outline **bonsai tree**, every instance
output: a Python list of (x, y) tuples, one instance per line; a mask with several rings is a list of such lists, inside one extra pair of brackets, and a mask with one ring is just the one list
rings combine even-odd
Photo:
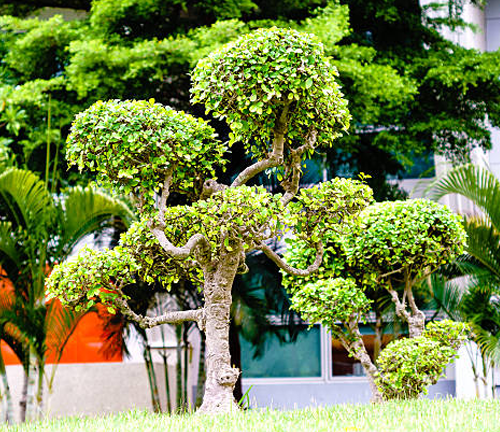
[[(441, 355), (431, 355), (431, 350), (423, 357), (429, 357), (434, 372), (423, 380), (427, 385), (436, 381), (458, 347), (453, 344), (444, 350), (444, 341), (431, 342), (425, 331), (425, 315), (417, 306), (412, 289), (441, 265), (448, 262), (462, 252), (465, 241), (465, 234), (459, 218), (447, 208), (428, 200), (413, 200), (378, 203), (364, 209), (342, 234), (336, 229), (326, 232), (324, 237), (325, 255), (316, 277), (307, 277), (305, 283), (292, 275), (284, 274), (284, 285), (292, 295), (292, 307), (311, 323), (320, 322), (331, 329), (333, 336), (339, 339), (348, 352), (361, 363), (367, 375), (374, 400), (386, 398), (420, 395), (426, 388), (424, 384), (415, 387), (413, 393), (407, 389), (388, 392), (379, 390), (384, 379), (390, 380), (384, 368), (393, 367), (401, 374), (407, 373), (416, 374), (417, 367), (403, 368), (403, 358), (408, 365), (413, 363), (406, 354), (424, 353), (432, 348)], [(359, 322), (364, 321), (371, 302), (365, 293), (370, 289), (386, 289), (390, 294), (398, 316), (408, 324), (409, 334), (412, 341), (397, 341), (382, 351), (378, 370), (366, 349), (359, 328)], [(288, 263), (299, 268), (306, 268), (313, 259), (314, 252), (302, 239), (291, 239), (286, 257)], [(457, 341), (465, 331), (457, 322), (456, 328), (450, 325), (449, 332), (457, 331)]]
[[(340, 225), (371, 202), (372, 191), (362, 182), (339, 178), (299, 191), (302, 162), (320, 146), (330, 146), (348, 127), (350, 118), (345, 101), (335, 80), (336, 71), (324, 55), (322, 46), (315, 37), (290, 30), (271, 28), (246, 35), (200, 61), (192, 73), (192, 101), (203, 104), (217, 118), (226, 120), (231, 130), (229, 145), (238, 140), (254, 158), (254, 163), (242, 171), (230, 185), (219, 184), (214, 177), (216, 168), (224, 165), (225, 145), (217, 140), (214, 131), (205, 121), (150, 101), (98, 102), (75, 118), (68, 141), (67, 156), (70, 163), (95, 171), (100, 182), (135, 198), (140, 220), (123, 235), (118, 248), (98, 252), (87, 250), (53, 270), (48, 285), (50, 293), (67, 304), (86, 308), (99, 301), (137, 321), (145, 328), (165, 323), (196, 321), (206, 336), (206, 386), (201, 412), (226, 412), (237, 408), (232, 391), (240, 371), (231, 366), (228, 340), (232, 285), (236, 274), (246, 271), (245, 252), (260, 249), (285, 272), (298, 276), (312, 275), (319, 268), (323, 255), (322, 239), (333, 223)], [(167, 289), (182, 277), (197, 283), (204, 292), (205, 306), (197, 310), (168, 312), (160, 316), (141, 316), (129, 307), (123, 289), (137, 277), (147, 281), (160, 280)], [(285, 262), (266, 242), (290, 231), (314, 251), (315, 258), (307, 268), (297, 269)], [(272, 194), (262, 187), (246, 185), (266, 170), (277, 175), (283, 189), (283, 194)], [(186, 205), (168, 206), (171, 192), (185, 197)]]

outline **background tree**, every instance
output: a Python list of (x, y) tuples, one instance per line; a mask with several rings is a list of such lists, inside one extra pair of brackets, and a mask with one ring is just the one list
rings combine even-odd
[[(240, 372), (231, 366), (229, 351), (229, 323), (232, 284), (237, 273), (246, 271), (245, 250), (260, 249), (285, 271), (305, 276), (317, 270), (323, 254), (321, 237), (332, 219), (341, 221), (364, 207), (371, 198), (370, 190), (362, 183), (338, 179), (298, 192), (302, 160), (320, 144), (328, 146), (347, 126), (349, 115), (320, 42), (314, 37), (289, 30), (273, 29), (257, 31), (221, 48), (199, 63), (193, 73), (193, 100), (204, 103), (215, 116), (224, 118), (232, 130), (231, 141), (241, 141), (256, 161), (240, 173), (229, 187), (210, 179), (216, 164), (221, 163), (225, 147), (215, 139), (214, 132), (206, 123), (189, 115), (171, 110), (153, 102), (99, 102), (77, 117), (73, 127), (68, 154), (70, 162), (95, 169), (102, 180), (134, 195), (142, 218), (121, 239), (120, 248), (100, 253), (88, 251), (54, 270), (50, 277), (49, 290), (66, 303), (87, 306), (97, 297), (148, 327), (159, 324), (196, 321), (206, 334), (207, 359), (205, 396), (201, 410), (207, 412), (226, 412), (236, 407), (232, 391)], [(165, 313), (158, 317), (139, 316), (129, 308), (122, 288), (131, 283), (135, 271), (148, 281), (156, 277), (168, 286), (182, 275), (204, 286), (205, 304), (203, 309)], [(307, 270), (298, 270), (289, 266), (264, 242), (284, 233), (289, 227), (316, 250), (316, 260)], [(271, 194), (261, 187), (251, 187), (244, 185), (263, 170), (277, 168), (285, 194)], [(186, 205), (167, 207), (167, 201), (170, 191), (205, 198)], [(85, 277), (90, 269), (93, 278)]]
[[(336, 150), (318, 156), (315, 164), (308, 164), (311, 171), (327, 169), (330, 177), (336, 174), (352, 175), (360, 171), (372, 174), (370, 181), (377, 197), (398, 196), (385, 182), (387, 175), (396, 176), (409, 169), (415, 162), (429, 168), (432, 164), (423, 160), (435, 151), (465, 159), (472, 146), (489, 147), (490, 139), (485, 120), (486, 116), (496, 125), (498, 115), (498, 53), (480, 53), (462, 48), (444, 40), (437, 31), (437, 26), (460, 24), (456, 7), (461, 1), (450, 1), (449, 18), (439, 22), (429, 19), (419, 3), (376, 0), (365, 2), (349, 1), (342, 5), (318, 1), (211, 3), (188, 2), (182, 11), (179, 5), (158, 0), (148, 2), (101, 0), (92, 3), (87, 20), (68, 22), (56, 17), (50, 20), (4, 18), (1, 24), (0, 49), (2, 53), (2, 108), (4, 145), (32, 170), (42, 172), (48, 141), (52, 154), (63, 145), (73, 115), (89, 106), (98, 99), (150, 97), (178, 109), (190, 110), (188, 73), (198, 60), (214, 49), (262, 24), (286, 26), (317, 34), (340, 72), (340, 79), (354, 119), (350, 135), (341, 139)], [(235, 146), (234, 170), (230, 164), (228, 174), (233, 175), (239, 171), (238, 162), (245, 153), (240, 146)], [(221, 136), (227, 136), (228, 130), (224, 123), (213, 123)], [(79, 178), (70, 170), (69, 181), (76, 182)], [(62, 166), (61, 177), (69, 178)], [(52, 116), (50, 128), (46, 120)]]

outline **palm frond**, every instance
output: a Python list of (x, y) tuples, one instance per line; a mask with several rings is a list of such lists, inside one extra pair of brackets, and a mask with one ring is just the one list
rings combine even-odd
[(463, 318), (461, 315), (460, 308), (462, 301), (468, 290), (467, 285), (468, 281), (464, 278), (459, 278), (448, 280), (442, 275), (434, 272), (427, 280), (431, 295), (431, 299), (428, 305), (429, 309), (444, 313), (451, 319), (462, 322)]
[(14, 226), (21, 226), (29, 230), (36, 226), (39, 228), (50, 222), (51, 217), (54, 209), (52, 197), (46, 188), (44, 182), (39, 179), (35, 174), (30, 171), (16, 168), (10, 168), (0, 175), (0, 200), (2, 208), (7, 213), (7, 219), (11, 221)]
[(446, 173), (443, 177), (435, 181), (430, 187), (430, 199), (437, 200), (448, 194), (456, 193), (469, 199), (484, 212), (490, 220), (493, 227), (500, 232), (500, 207), (498, 204), (500, 201), (500, 182), (490, 171), (483, 167), (473, 164), (466, 164), (455, 168)]
[(46, 342), (48, 353), (53, 353), (57, 363), (59, 361), (66, 345), (81, 319), (86, 313), (86, 311), (76, 311), (63, 307), (57, 302), (51, 302), (48, 306), (46, 321)]
[(482, 222), (475, 218), (471, 219), (465, 220), (463, 224), (468, 236), (466, 251), (485, 267), (486, 269), (500, 279), (500, 232), (490, 224)]
[(14, 277), (21, 272), (21, 268), (23, 260), (21, 251), (18, 244), (18, 239), (11, 223), (6, 221), (0, 221), (0, 265), (7, 274), (7, 276)]
[(123, 201), (117, 198), (96, 189), (89, 187), (85, 188), (79, 187), (75, 187), (69, 191), (62, 204), (62, 211), (61, 236), (59, 242), (60, 246), (61, 258), (70, 253), (73, 247), (85, 236), (100, 230), (104, 228), (117, 225), (125, 230), (135, 219), (134, 213), (130, 209)]
[(473, 339), (479, 347), (481, 354), (495, 364), (499, 364), (500, 360), (500, 332), (498, 332), (493, 334), (485, 330), (478, 326), (473, 326)]

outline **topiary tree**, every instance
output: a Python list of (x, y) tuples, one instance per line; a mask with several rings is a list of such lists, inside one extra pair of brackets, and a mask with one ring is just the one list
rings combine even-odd
[[(430, 383), (438, 379), (442, 371), (451, 358), (451, 351), (456, 352), (455, 346), (429, 342), (429, 337), (424, 334), (425, 315), (417, 306), (413, 293), (414, 286), (443, 264), (449, 261), (462, 252), (465, 241), (465, 234), (459, 218), (445, 207), (427, 200), (413, 200), (379, 203), (371, 205), (360, 212), (359, 217), (341, 232), (331, 229), (322, 240), (325, 246), (325, 255), (315, 280), (310, 277), (303, 281), (292, 275), (284, 274), (284, 285), (292, 295), (292, 307), (311, 323), (319, 322), (331, 329), (333, 336), (339, 339), (348, 352), (361, 363), (367, 375), (374, 400), (379, 401), (385, 398), (419, 396)], [(381, 367), (377, 368), (364, 345), (359, 326), (369, 311), (371, 302), (366, 295), (367, 290), (385, 288), (390, 294), (399, 317), (408, 323), (410, 341), (394, 342), (389, 351), (383, 350)], [(307, 267), (313, 259), (314, 251), (301, 239), (291, 239), (285, 260), (299, 269)], [(389, 367), (395, 368), (398, 378), (405, 376), (408, 382), (420, 382), (412, 394), (408, 388), (388, 391), (389, 385), (383, 385), (384, 379), (391, 381)], [(412, 364), (415, 355), (424, 353), (432, 348), (432, 352), (440, 352), (423, 365), (421, 370), (404, 367), (403, 363)]]
[(360, 216), (362, 223), (355, 227), (346, 249), (349, 259), (364, 275), (365, 283), (370, 283), (388, 290), (395, 305), (397, 316), (407, 323), (410, 337), (420, 336), (424, 331), (425, 317), (416, 304), (412, 288), (425, 279), (441, 265), (451, 261), (463, 252), (466, 239), (466, 235), (461, 223), (461, 218), (446, 207), (428, 200), (417, 199), (415, 200), (377, 203), (365, 209)]
[[(99, 252), (85, 251), (53, 270), (48, 285), (50, 294), (75, 307), (88, 307), (98, 300), (137, 321), (145, 328), (160, 324), (196, 321), (206, 336), (206, 387), (201, 412), (227, 412), (237, 407), (233, 395), (233, 388), (240, 371), (231, 366), (228, 338), (232, 283), (237, 273), (246, 271), (245, 252), (260, 249), (284, 271), (297, 276), (311, 275), (319, 268), (323, 255), (322, 237), (335, 225), (341, 225), (371, 202), (371, 191), (363, 182), (337, 179), (300, 191), (301, 162), (320, 146), (330, 146), (348, 127), (349, 115), (345, 101), (335, 81), (336, 71), (324, 56), (322, 46), (315, 37), (290, 30), (273, 28), (254, 32), (224, 47), (198, 63), (192, 74), (192, 101), (203, 103), (215, 117), (225, 119), (231, 129), (231, 142), (242, 140), (255, 162), (240, 173), (230, 185), (219, 184), (214, 178), (216, 168), (224, 165), (226, 146), (216, 139), (213, 129), (204, 121), (149, 101), (98, 102), (76, 118), (69, 135), (67, 154), (70, 163), (96, 171), (100, 182), (134, 197), (141, 218), (121, 239), (119, 247)], [(147, 281), (160, 280), (167, 289), (180, 278), (187, 278), (203, 288), (205, 303), (203, 309), (170, 312), (154, 317), (137, 315), (129, 306), (122, 289), (137, 277)], [(285, 235), (289, 231), (315, 251), (313, 263), (302, 270), (292, 267), (268, 246), (267, 240)], [(262, 187), (245, 185), (266, 169), (276, 173), (284, 190), (284, 194), (272, 194)], [(167, 206), (170, 192), (186, 196), (187, 205)]]
[(377, 361), (378, 372), (375, 382), (385, 399), (405, 399), (416, 398), (423, 394), (427, 394), (429, 386), (435, 384), (443, 375), (446, 366), (452, 361), (461, 345), (466, 340), (470, 330), (468, 324), (447, 320), (439, 322), (432, 322), (427, 325), (423, 335), (412, 338), (406, 338), (393, 341), (382, 351)]

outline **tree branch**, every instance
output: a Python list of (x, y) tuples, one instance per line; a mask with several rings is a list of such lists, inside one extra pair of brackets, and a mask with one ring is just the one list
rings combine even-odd
[(398, 293), (394, 290), (390, 284), (389, 284), (387, 288), (386, 288), (390, 294), (393, 302), (395, 305), (396, 313), (399, 317), (407, 322), (410, 316), (410, 315), (406, 310), (406, 308), (404, 302), (402, 303), (399, 299)]
[(283, 164), (285, 135), (288, 122), (288, 118), (289, 104), (286, 104), (274, 128), (274, 135), (271, 152), (266, 159), (259, 161), (248, 167), (238, 175), (231, 185), (231, 187), (237, 187), (245, 184), (252, 178), (264, 170), (278, 166)]
[(162, 190), (159, 203), (159, 207), (158, 220), (161, 227), (164, 228), (165, 226), (165, 221), (164, 217), (165, 217), (166, 204), (168, 197), (170, 193), (170, 188), (172, 180), (174, 167), (172, 166), (167, 169), (165, 176), (164, 184)]
[(138, 314), (132, 310), (125, 299), (121, 297), (119, 297), (114, 301), (124, 316), (138, 323), (141, 328), (147, 329), (162, 324), (179, 324), (188, 321), (196, 321), (201, 330), (204, 330), (205, 324), (204, 309), (191, 310), (185, 311), (177, 311), (167, 312), (161, 315), (154, 317), (145, 316)]
[(316, 257), (314, 263), (310, 265), (307, 269), (298, 269), (291, 266), (284, 261), (277, 253), (273, 251), (270, 247), (263, 243), (259, 244), (256, 248), (263, 251), (278, 267), (290, 274), (296, 276), (307, 276), (317, 271), (321, 264), (323, 258), (324, 250), (322, 243), (319, 242), (314, 245), (316, 249)]
[(311, 128), (308, 132), (305, 140), (305, 144), (291, 151), (291, 162), (286, 166), (285, 176), (287, 179), (280, 183), (285, 191), (285, 193), (280, 202), (285, 206), (290, 202), (297, 193), (299, 189), (299, 185), (302, 171), (301, 168), (302, 157), (305, 152), (310, 149), (314, 149), (317, 138), (317, 129)]
[(167, 238), (164, 232), (160, 227), (150, 224), (149, 228), (167, 254), (176, 259), (181, 260), (185, 259), (191, 255), (197, 247), (207, 251), (210, 249), (209, 241), (200, 233), (195, 234), (188, 240), (184, 246), (180, 247), (174, 246)]

